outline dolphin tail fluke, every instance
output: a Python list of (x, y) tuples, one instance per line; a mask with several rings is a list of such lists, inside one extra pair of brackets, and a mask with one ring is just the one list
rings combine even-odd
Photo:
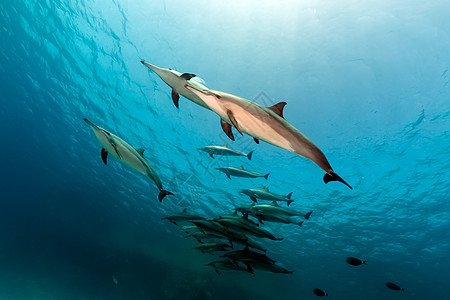
[(308, 212), (308, 213), (304, 215), (304, 217), (307, 221), (309, 219), (311, 214), (312, 214), (312, 211)]
[(295, 200), (288, 200), (287, 202), (287, 206), (288, 206)]
[(289, 193), (286, 197), (289, 199), (291, 199), (291, 197), (293, 193), (292, 191), (291, 193)]
[(267, 181), (269, 174), (270, 176), (270, 173), (266, 173), (268, 174), (264, 175), (264, 177)]
[(350, 188), (351, 189), (353, 188), (338, 175), (333, 171), (330, 171), (324, 175), (323, 179), (325, 183), (326, 184), (331, 181), (338, 181), (344, 184)]
[(163, 198), (168, 195), (174, 195), (174, 194), (170, 192), (165, 190), (161, 190), (158, 196), (158, 199), (161, 203), (163, 199)]
[(251, 152), (247, 154), (247, 158), (250, 160), (251, 160), (253, 152), (252, 150)]

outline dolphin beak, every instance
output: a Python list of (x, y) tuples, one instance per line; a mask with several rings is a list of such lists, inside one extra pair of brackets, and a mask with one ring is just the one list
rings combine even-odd
[(87, 119), (85, 118), (83, 119), (92, 129), (99, 130), (101, 130), (97, 127), (99, 126), (97, 126)]
[(156, 72), (155, 70), (159, 70), (159, 68), (142, 60), (141, 59), (141, 63), (153, 71)]

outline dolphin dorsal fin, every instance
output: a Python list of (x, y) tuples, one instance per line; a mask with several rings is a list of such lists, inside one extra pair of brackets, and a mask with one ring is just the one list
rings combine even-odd
[(238, 168), (240, 169), (244, 169), (243, 165), (242, 165)]
[(245, 213), (242, 218), (243, 219), (248, 221), (249, 220), (248, 217), (248, 213)]
[(250, 252), (250, 250), (247, 244), (246, 247), (244, 249), (245, 252)]
[(272, 202), (273, 207), (274, 206), (279, 206), (275, 200)]
[(142, 156), (143, 156), (145, 149), (139, 148), (134, 149)]
[(196, 77), (196, 75), (191, 73), (182, 73), (184, 74), (180, 75), (180, 77), (186, 80), (189, 80), (193, 78), (194, 77)]
[(184, 208), (182, 212), (185, 213), (187, 213), (187, 208)]
[(225, 147), (228, 148), (228, 144), (227, 143), (223, 143), (225, 144), (221, 147)]
[(268, 191), (269, 191), (268, 187), (264, 186), (266, 187), (263, 187), (263, 190)]
[(233, 216), (237, 215), (237, 211), (235, 210), (232, 214)]
[(278, 115), (284, 119), (283, 112), (283, 110), (285, 106), (287, 103), (285, 102), (280, 102), (272, 106), (268, 107), (267, 108), (271, 110)]

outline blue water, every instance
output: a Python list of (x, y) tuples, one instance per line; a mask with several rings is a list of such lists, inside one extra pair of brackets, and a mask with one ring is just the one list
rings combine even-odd
[[(450, 184), (448, 172), (450, 168), (450, 1), (230, 1), (219, 3), (208, 1), (33, 1), (0, 1), (0, 130), (0, 196), (0, 299), (317, 299), (312, 290), (319, 287), (330, 294), (329, 299), (447, 299), (450, 276)], [(229, 213), (233, 207), (251, 203), (237, 191), (242, 188), (260, 187), (264, 184), (279, 193), (294, 192), (292, 208), (314, 211), (302, 228), (294, 225), (265, 224), (276, 236), (285, 236), (283, 241), (261, 240), (271, 256), (294, 274), (224, 272), (220, 275), (203, 265), (218, 258), (190, 249), (196, 245), (175, 226), (160, 218), (184, 209), (210, 218)], [(179, 110), (173, 105), (168, 85), (139, 62), (143, 59), (159, 66), (197, 74), (213, 89), (229, 92), (267, 106), (286, 100), (285, 117), (323, 150), (335, 171), (354, 187), (353, 191), (339, 183), (322, 184), (323, 171), (308, 160), (263, 142), (257, 146), (250, 137), (236, 134), (237, 142), (230, 142), (221, 129), (218, 115), (181, 97)], [(87, 118), (121, 137), (136, 147), (146, 149), (145, 156), (158, 171), (165, 188), (176, 194), (158, 202), (156, 185), (111, 158), (105, 167), (100, 157), (100, 145), (82, 118)], [(252, 162), (244, 158), (211, 158), (195, 148), (227, 142), (235, 149), (254, 152)], [(252, 170), (271, 173), (269, 180), (229, 178), (213, 168), (240, 165)], [(353, 267), (344, 262), (347, 255), (367, 259), (368, 266)], [(404, 293), (386, 289), (385, 282), (392, 281), (405, 288)]]

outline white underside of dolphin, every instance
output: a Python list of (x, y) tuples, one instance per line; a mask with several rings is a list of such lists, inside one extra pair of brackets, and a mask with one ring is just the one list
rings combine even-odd
[(221, 117), (222, 123), (222, 127), (227, 135), (232, 139), (234, 138), (231, 132), (231, 126), (235, 127), (241, 134), (245, 133), (255, 138), (282, 148), (301, 156), (311, 160), (327, 173), (323, 177), (325, 183), (332, 181), (339, 181), (351, 188), (343, 179), (334, 172), (322, 151), (310, 140), (306, 136), (284, 119), (283, 114), (283, 109), (287, 102), (282, 102), (270, 107), (265, 107), (246, 99), (230, 94), (214, 90), (200, 89), (188, 81), (185, 87), (202, 99), (204, 103)]
[(158, 198), (160, 202), (167, 195), (173, 195), (172, 193), (163, 189), (161, 181), (156, 171), (153, 167), (143, 156), (144, 149), (136, 149), (122, 139), (100, 127), (97, 126), (85, 118), (84, 120), (91, 128), (102, 146), (102, 150), (101, 154), (103, 162), (107, 165), (107, 158), (108, 154), (112, 155), (116, 159), (121, 162), (152, 180), (160, 191)]
[(201, 106), (209, 109), (208, 105), (205, 104), (201, 98), (191, 91), (185, 87), (188, 80), (190, 80), (190, 84), (200, 90), (205, 90), (208, 88), (200, 82), (201, 80), (197, 79), (195, 74), (187, 73), (181, 73), (175, 70), (167, 68), (158, 67), (142, 60), (141, 63), (147, 67), (155, 73), (168, 85), (172, 88), (172, 98), (174, 103), (177, 108), (179, 107), (179, 96), (180, 94), (188, 99)]

